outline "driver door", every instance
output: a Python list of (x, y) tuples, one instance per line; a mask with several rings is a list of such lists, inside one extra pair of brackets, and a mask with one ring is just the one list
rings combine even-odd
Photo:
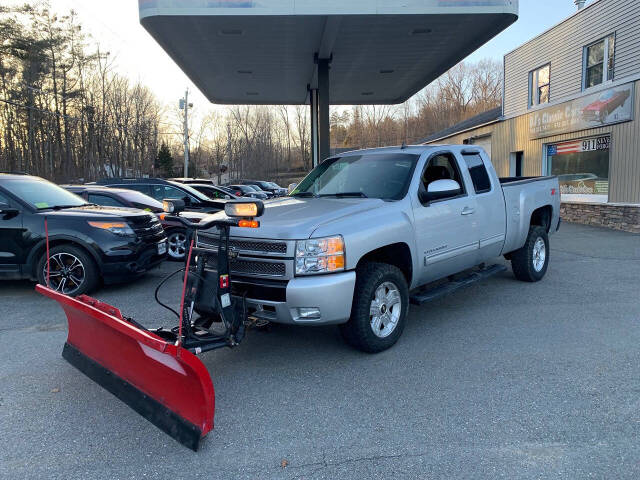
[(455, 156), (450, 152), (435, 153), (427, 162), (421, 176), (420, 189), (427, 190), (430, 183), (437, 180), (454, 180), (461, 186), (461, 194), (424, 203), (420, 199), (419, 192), (414, 198), (414, 213), (417, 247), (421, 257), (421, 285), (476, 266), (478, 257), (479, 235), (475, 212), (477, 207), (475, 197), (469, 194), (462, 177), (460, 167)]
[[(0, 213), (0, 278), (17, 278), (20, 273), (20, 267), (26, 260), (26, 250), (25, 243), (22, 237), (23, 231), (23, 212), (16, 214), (4, 214)], [(0, 191), (0, 211), (4, 208), (14, 208), (21, 210), (20, 206), (11, 200)]]

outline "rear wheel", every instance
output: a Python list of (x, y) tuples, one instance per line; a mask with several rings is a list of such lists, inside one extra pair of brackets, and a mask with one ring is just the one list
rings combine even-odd
[[(49, 284), (50, 288), (70, 296), (75, 296), (90, 292), (97, 286), (99, 279), (98, 269), (92, 258), (83, 249), (70, 245), (60, 245), (50, 249), (49, 256)], [(38, 282), (47, 285), (47, 259), (45, 251), (37, 265)]]
[(516, 278), (521, 281), (536, 282), (543, 278), (547, 270), (549, 259), (549, 241), (546, 229), (540, 226), (531, 226), (524, 246), (511, 254), (512, 269)]
[(185, 231), (181, 230), (173, 230), (168, 233), (167, 238), (167, 248), (169, 259), (176, 261), (183, 261), (185, 257), (186, 253), (187, 245), (187, 236)]
[(391, 265), (378, 263), (368, 263), (358, 269), (351, 316), (348, 322), (340, 327), (342, 335), (347, 342), (358, 350), (370, 353), (376, 353), (387, 349), (394, 345), (400, 337), (405, 326), (409, 303), (407, 282), (401, 271), (396, 267)]

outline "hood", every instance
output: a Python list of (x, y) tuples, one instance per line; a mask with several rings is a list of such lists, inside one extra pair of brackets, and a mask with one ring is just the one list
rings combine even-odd
[(261, 228), (255, 229), (246, 229), (232, 228), (231, 236), (239, 236), (257, 238), (286, 239), (303, 239), (311, 237), (314, 231), (323, 224), (346, 218), (364, 211), (368, 211), (384, 205), (384, 201), (380, 199), (350, 198), (303, 198), (283, 197), (265, 202), (264, 214), (259, 219)]
[(131, 208), (111, 207), (87, 205), (57, 210), (42, 210), (38, 212), (40, 215), (55, 218), (59, 218), (64, 217), (68, 218), (89, 219), (95, 219), (116, 220), (120, 219), (136, 223), (142, 221), (147, 221), (156, 215), (139, 209)]

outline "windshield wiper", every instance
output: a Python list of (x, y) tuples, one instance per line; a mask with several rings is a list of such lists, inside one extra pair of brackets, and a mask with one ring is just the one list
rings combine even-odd
[(303, 197), (308, 198), (313, 197), (313, 198), (317, 197), (313, 192), (306, 191), (302, 192), (298, 192), (290, 196), (295, 197)]
[(319, 196), (323, 197), (327, 196), (344, 197), (353, 197), (368, 198), (367, 195), (362, 192), (337, 192), (339, 193), (327, 194), (323, 194)]
[(79, 205), (59, 205), (44, 207), (38, 208), (38, 210), (52, 210), (56, 211), (64, 209), (73, 208), (75, 208), (88, 205), (89, 204), (83, 204)]

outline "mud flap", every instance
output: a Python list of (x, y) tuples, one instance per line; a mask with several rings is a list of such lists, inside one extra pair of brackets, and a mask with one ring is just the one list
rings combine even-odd
[(116, 308), (84, 295), (74, 298), (62, 294), (42, 285), (37, 285), (36, 291), (57, 301), (65, 311), (68, 321), (68, 337), (63, 350), (63, 357), (76, 368), (117, 397), (156, 426), (181, 443), (196, 451), (202, 438), (213, 428), (215, 397), (213, 385), (207, 369), (197, 357), (184, 348), (179, 348), (156, 335), (125, 320), (120, 311)]

